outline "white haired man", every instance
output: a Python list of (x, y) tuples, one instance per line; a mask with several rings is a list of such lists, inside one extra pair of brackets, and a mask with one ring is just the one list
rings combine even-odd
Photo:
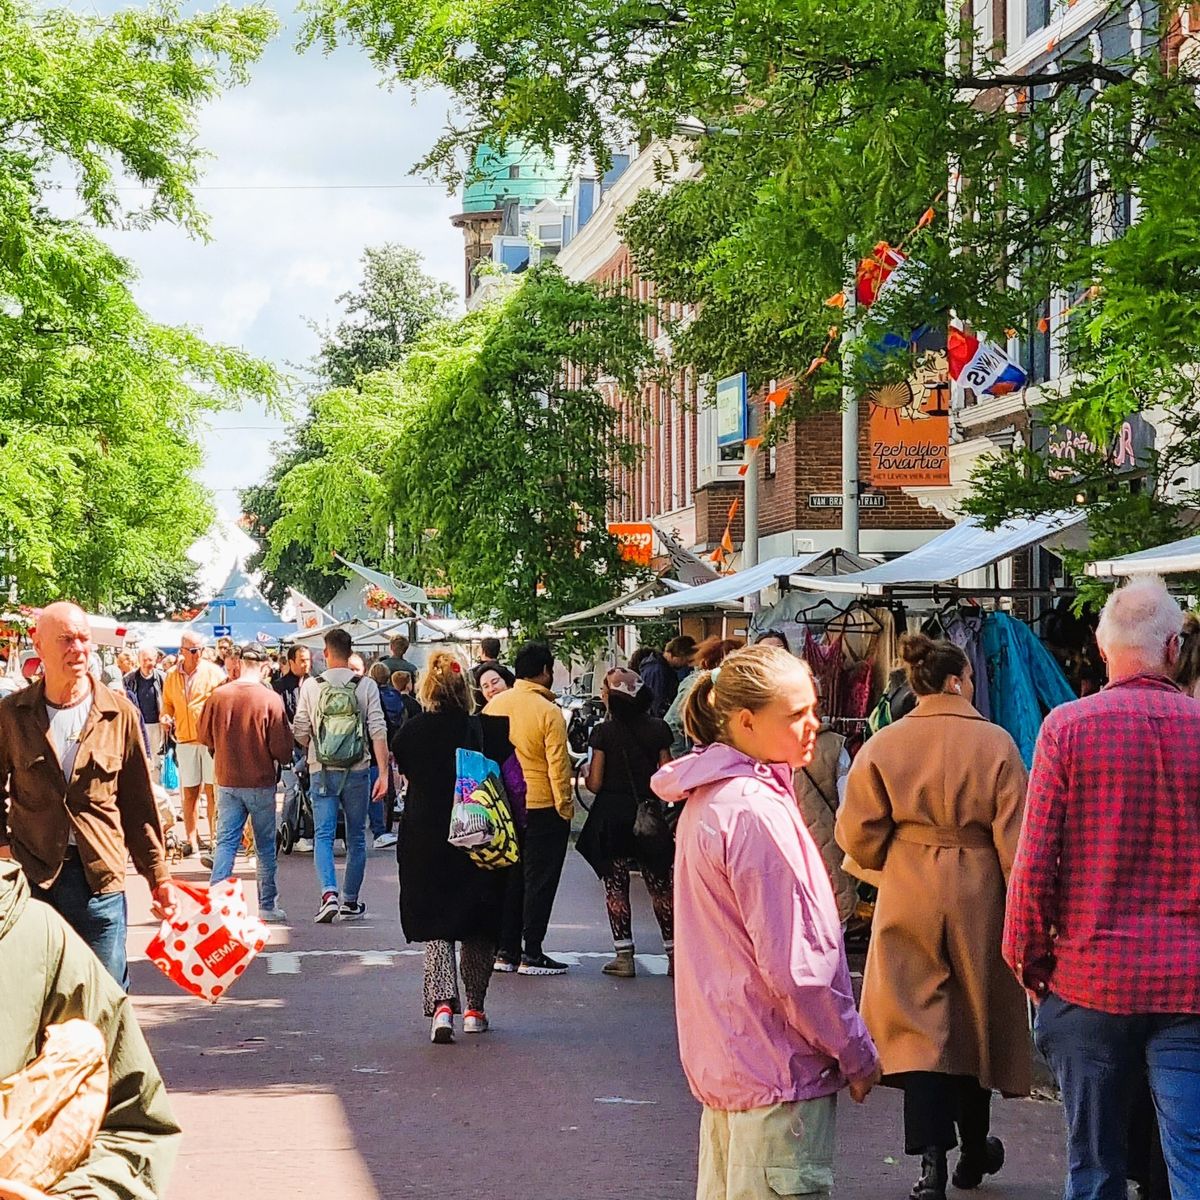
[(162, 758), (164, 735), (161, 719), (163, 696), (164, 674), (158, 667), (158, 652), (155, 647), (146, 645), (137, 650), (137, 666), (123, 676), (123, 686), (128, 696), (139, 710), (145, 723), (150, 752), (152, 778), (157, 780)]
[(205, 791), (210, 840), (216, 836), (216, 810), (214, 786), (214, 763), (212, 754), (199, 738), (199, 721), (208, 698), (227, 679), (223, 669), (202, 657), (205, 639), (201, 634), (189, 630), (182, 633), (179, 663), (167, 673), (164, 684), (161, 721), (174, 732), (186, 839), (185, 855), (196, 849), (201, 850), (201, 865), (212, 868), (211, 843), (201, 844), (198, 832), (198, 803), (201, 790)]
[(1068, 1147), (1067, 1200), (1105, 1200), (1126, 1195), (1126, 1124), (1132, 1096), (1146, 1074), (1153, 1092), (1173, 1196), (1200, 1196), (1200, 836), (1200, 704), (1180, 691), (1171, 678), (1179, 650), (1184, 617), (1160, 580), (1147, 578), (1115, 591), (1102, 612), (1096, 638), (1111, 681), (1102, 692), (1053, 710), (1041, 730), (1029, 786), (1024, 825), (1009, 888), (1004, 957), (1038, 1004), (1034, 1038), (1062, 1088)]

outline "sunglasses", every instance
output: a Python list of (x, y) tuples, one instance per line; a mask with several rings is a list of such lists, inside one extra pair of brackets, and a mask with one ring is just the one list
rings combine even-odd
[(186, 648), (181, 648), (181, 652), (185, 654), (191, 655), (195, 655), (201, 652), (199, 648), (188, 648), (184, 647)]

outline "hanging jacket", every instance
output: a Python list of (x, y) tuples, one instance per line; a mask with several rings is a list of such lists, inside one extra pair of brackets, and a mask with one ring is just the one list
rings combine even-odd
[(1050, 709), (1077, 699), (1058, 663), (1028, 626), (1002, 612), (989, 614), (983, 628), (983, 647), (987, 662), (992, 720), (1008, 731), (1016, 742), (1027, 770), (1032, 764), (1035, 747), (1043, 719)]

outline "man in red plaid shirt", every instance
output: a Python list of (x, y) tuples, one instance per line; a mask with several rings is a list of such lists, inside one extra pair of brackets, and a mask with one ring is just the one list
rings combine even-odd
[(1200, 703), (1180, 691), (1171, 678), (1179, 653), (1183, 615), (1159, 579), (1144, 579), (1114, 592), (1102, 614), (1096, 637), (1111, 681), (1101, 693), (1053, 710), (1042, 727), (1029, 785), (1024, 825), (1010, 882), (1004, 958), (1038, 1003), (1034, 1040), (1060, 1082), (1067, 1125), (1069, 1167), (1066, 1200), (1125, 1200), (1127, 1126), (1131, 1098), (1148, 1072), (1174, 1197), (1200, 1197)]

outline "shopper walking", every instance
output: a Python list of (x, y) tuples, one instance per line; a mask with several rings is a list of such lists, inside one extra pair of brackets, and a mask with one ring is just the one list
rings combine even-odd
[(640, 804), (659, 805), (649, 784), (656, 770), (670, 760), (671, 732), (665, 721), (648, 715), (652, 696), (640, 677), (631, 670), (616, 667), (605, 675), (600, 693), (609, 717), (592, 731), (590, 743), (592, 754), (585, 786), (596, 796), (576, 846), (604, 884), (607, 910), (614, 942), (615, 958), (601, 968), (605, 974), (630, 979), (636, 975), (630, 896), (631, 869), (639, 867), (660, 929), (669, 965), (669, 973), (673, 973), (673, 844), (664, 821), (659, 827), (659, 839), (634, 836)]
[(904, 721), (880, 730), (860, 751), (848, 776), (845, 802), (837, 821), (838, 844), (862, 867), (882, 872), (864, 981), (861, 1011), (881, 1054), (885, 1084), (904, 1089), (905, 1153), (921, 1157), (921, 1175), (912, 1200), (942, 1200), (947, 1189), (947, 1151), (962, 1144), (953, 1180), (957, 1188), (973, 1188), (1004, 1164), (1003, 1145), (990, 1135), (991, 1091), (1018, 1097), (1029, 1093), (1032, 1072), (1026, 1006), (1001, 957), (1006, 882), (1017, 847), (1026, 780), (1018, 749), (1008, 733), (985, 720), (972, 706), (973, 682), (970, 664), (960, 647), (917, 634), (903, 638), (899, 646), (918, 705)]
[(664, 718), (672, 733), (671, 753), (673, 757), (678, 757), (690, 750), (691, 745), (684, 728), (683, 714), (688, 696), (703, 671), (710, 671), (720, 666), (727, 656), (743, 646), (745, 642), (735, 639), (723, 639), (713, 636), (694, 646), (692, 653), (699, 671), (692, 671), (681, 679), (675, 696), (665, 713)]
[(290, 763), (294, 741), (281, 698), (270, 688), (262, 686), (260, 668), (267, 661), (265, 651), (254, 643), (243, 646), (237, 656), (240, 666), (235, 678), (215, 692), (205, 707), (198, 730), (200, 739), (213, 753), (218, 796), (218, 823), (210, 884), (230, 878), (248, 817), (252, 825), (255, 845), (259, 916), (268, 923), (283, 923), (288, 918), (277, 902), (276, 865), (276, 769)]
[(1142, 579), (1114, 592), (1102, 611), (1096, 638), (1111, 681), (1103, 691), (1052, 710), (1041, 730), (1030, 782), (1028, 807), (1010, 887), (1003, 954), (1037, 1002), (1035, 1040), (1059, 1081), (1067, 1130), (1067, 1200), (1108, 1200), (1125, 1196), (1127, 1116), (1141, 1076), (1148, 1073), (1173, 1197), (1200, 1197), (1200, 835), (1200, 707), (1172, 678), (1179, 656), (1184, 616), (1159, 579)]
[(23, 869), (37, 898), (53, 906), (88, 945), (120, 986), (128, 991), (126, 869), (128, 858), (150, 886), (155, 917), (165, 920), (175, 912), (175, 900), (136, 710), (123, 691), (113, 691), (88, 676), (91, 636), (87, 614), (73, 604), (58, 601), (40, 612), (33, 638), (44, 677), (0, 702), (0, 859), (14, 859)]
[(161, 766), (165, 737), (161, 718), (163, 703), (164, 674), (158, 667), (158, 651), (153, 646), (142, 646), (137, 653), (137, 667), (123, 677), (124, 690), (140, 712), (145, 725), (150, 751), (152, 778), (156, 779)]
[[(368, 677), (356, 678), (350, 664), (352, 649), (351, 637), (344, 629), (331, 629), (323, 638), (327, 669), (319, 678), (310, 678), (302, 684), (293, 731), (295, 739), (307, 748), (314, 822), (314, 863), (321, 896), (315, 922), (361, 919), (367, 910), (359, 898), (366, 867), (366, 841), (369, 799), (383, 799), (387, 787), (388, 757), (386, 725), (376, 684)], [(333, 846), (339, 811), (344, 814), (347, 854), (340, 904)], [(372, 758), (379, 772), (373, 786), (369, 780)]]
[(692, 1092), (702, 1104), (697, 1200), (772, 1200), (779, 1195), (829, 1196), (833, 1182), (835, 1095), (845, 1086), (860, 1103), (878, 1078), (877, 1052), (856, 1009), (834, 898), (819, 854), (800, 818), (791, 786), (792, 771), (809, 763), (818, 726), (816, 693), (807, 666), (775, 647), (754, 647), (733, 653), (717, 671), (701, 673), (684, 713), (689, 735), (703, 749), (664, 766), (653, 779), (654, 790), (667, 803), (686, 802), (677, 828), (675, 915), (678, 937), (675, 989), (680, 1055)]
[[(527, 823), (524, 848), (523, 951), (517, 971), (532, 976), (564, 974), (569, 966), (544, 954), (543, 946), (567, 851), (574, 808), (571, 764), (568, 750), (565, 719), (550, 688), (553, 678), (554, 656), (545, 643), (532, 642), (520, 647), (514, 660), (515, 686), (489, 701), (485, 713), (509, 718), (510, 736), (527, 784)], [(514, 970), (513, 962), (498, 954), (497, 967), (501, 970)]]
[(406, 671), (415, 681), (418, 676), (418, 667), (408, 660), (406, 656), (411, 644), (409, 638), (403, 635), (394, 635), (389, 640), (389, 655), (380, 660), (388, 672), (389, 676), (396, 671)]
[[(449, 651), (437, 650), (429, 656), (417, 691), (424, 712), (405, 723), (391, 743), (398, 769), (408, 780), (402, 839), (398, 850), (401, 924), (408, 942), (425, 942), (424, 987), (425, 1016), (432, 1018), (431, 1041), (444, 1044), (454, 1041), (454, 1016), (462, 1011), (464, 1033), (482, 1033), (488, 1029), (485, 1001), (502, 920), (504, 895), (508, 876), (518, 867), (490, 870), (477, 867), (468, 854), (447, 841), (456, 782), (456, 755), (458, 748), (476, 748), (500, 766), (513, 754), (506, 717), (476, 716), (468, 667)], [(460, 968), (467, 1007), (462, 1010), (458, 977)], [(455, 959), (456, 946), (460, 947), (459, 964)]]
[[(164, 682), (161, 721), (174, 736), (181, 791), (185, 838), (184, 855), (188, 856), (196, 850), (200, 850), (202, 865), (212, 868), (211, 840), (216, 828), (213, 761), (211, 753), (198, 738), (199, 720), (207, 700), (226, 679), (225, 672), (214, 663), (202, 658), (204, 635), (186, 629), (181, 636), (179, 663), (167, 673)], [(210, 838), (202, 842), (198, 830), (198, 803), (203, 790)]]
[[(286, 662), (287, 671), (271, 684), (281, 699), (289, 725), (294, 727), (301, 686), (311, 673), (312, 659), (310, 648), (294, 644), (287, 649)], [(281, 777), (285, 792), (283, 818), (294, 829), (298, 829), (301, 805), (301, 773), (305, 771), (306, 752), (304, 746), (294, 743), (291, 761), (284, 766)], [(311, 838), (299, 837), (293, 849), (300, 853), (311, 853), (314, 847)]]

